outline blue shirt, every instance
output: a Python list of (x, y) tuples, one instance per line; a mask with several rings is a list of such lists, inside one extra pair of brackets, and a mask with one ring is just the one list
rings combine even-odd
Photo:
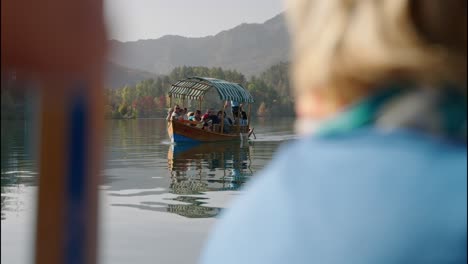
[(317, 138), (311, 137), (299, 140), (284, 147), (268, 166), (250, 182), (243, 195), (224, 211), (201, 257), (201, 264), (235, 264), (244, 263), (267, 264), (301, 263), (322, 264), (355, 263), (466, 263), (467, 213), (467, 149), (465, 144), (455, 144), (407, 131), (384, 133), (370, 128), (354, 131), (343, 135)]

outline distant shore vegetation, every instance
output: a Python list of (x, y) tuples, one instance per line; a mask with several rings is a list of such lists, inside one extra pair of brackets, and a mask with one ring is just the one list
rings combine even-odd
[[(242, 74), (234, 70), (227, 70), (217, 67), (212, 68), (204, 67), (194, 67), (184, 66), (173, 69), (170, 74), (157, 77), (158, 78), (144, 80), (133, 86), (126, 86), (116, 89), (106, 89), (107, 100), (106, 111), (106, 118), (113, 119), (165, 117), (169, 104), (169, 99), (167, 95), (172, 83), (182, 79), (195, 76), (215, 78), (237, 83), (249, 90), (255, 100), (251, 107), (253, 116), (291, 116), (294, 114), (293, 109), (293, 100), (290, 94), (290, 84), (288, 76), (289, 63), (280, 63), (273, 66), (258, 76), (254, 76), (248, 79)], [(222, 102), (207, 95), (202, 106), (217, 108), (222, 106)], [(199, 107), (197, 102), (190, 102), (183, 107), (189, 107), (189, 110), (195, 110)]]
[[(252, 116), (257, 117), (288, 116), (294, 115), (293, 106), (293, 99), (290, 92), (290, 84), (288, 76), (289, 64), (283, 62), (269, 68), (258, 76), (253, 76), (248, 79), (241, 73), (235, 70), (227, 70), (217, 67), (210, 68), (206, 67), (192, 67), (186, 66), (174, 68), (168, 75), (161, 75), (155, 78), (143, 80), (132, 86), (128, 85), (117, 89), (105, 89), (106, 100), (105, 111), (105, 118), (112, 119), (153, 118), (165, 117), (169, 107), (169, 99), (167, 94), (172, 84), (179, 80), (194, 76), (215, 78), (237, 83), (249, 90), (255, 101), (251, 106)], [(19, 90), (9, 87), (2, 81), (2, 97), (1, 104), (2, 119), (20, 119), (24, 118), (25, 97)], [(221, 108), (222, 104), (216, 96), (211, 96), (208, 93), (202, 105), (203, 108)], [(199, 108), (198, 102), (189, 102), (184, 107), (194, 110)], [(1, 78), (5, 81), (11, 78)]]

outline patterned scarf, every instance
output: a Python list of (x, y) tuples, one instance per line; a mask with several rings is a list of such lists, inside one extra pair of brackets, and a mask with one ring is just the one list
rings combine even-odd
[(462, 93), (460, 89), (447, 86), (440, 89), (408, 88), (412, 86), (404, 85), (394, 85), (375, 94), (355, 104), (333, 118), (320, 123), (315, 123), (308, 121), (298, 121), (296, 125), (297, 131), (301, 134), (307, 134), (312, 133), (318, 136), (331, 136), (349, 132), (355, 129), (372, 126), (382, 130), (405, 129), (414, 130), (435, 136), (466, 143), (467, 137), (467, 108), (466, 95)]

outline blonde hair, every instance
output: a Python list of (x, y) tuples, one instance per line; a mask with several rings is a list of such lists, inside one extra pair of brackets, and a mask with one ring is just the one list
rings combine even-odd
[(421, 84), (436, 84), (447, 81), (466, 85), (466, 39), (467, 29), (466, 25), (467, 11), (466, 0), (287, 0), (288, 16), (293, 45), (292, 81), (296, 89), (296, 95), (312, 89), (326, 88), (326, 93), (333, 95), (344, 96), (352, 100), (392, 80), (402, 80), (415, 82)]

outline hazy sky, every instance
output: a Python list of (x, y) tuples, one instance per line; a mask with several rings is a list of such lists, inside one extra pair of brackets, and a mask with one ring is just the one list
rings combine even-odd
[(164, 35), (178, 35), (190, 37), (200, 37), (209, 35), (213, 35), (223, 30), (229, 29), (242, 23), (261, 23), (270, 18), (278, 14), (284, 10), (283, 0), (105, 0), (105, 9), (110, 38), (125, 41), (144, 39), (158, 38)]

